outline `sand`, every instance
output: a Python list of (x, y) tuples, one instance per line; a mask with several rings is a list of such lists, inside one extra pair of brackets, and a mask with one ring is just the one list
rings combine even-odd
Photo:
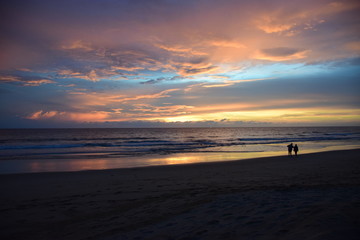
[(301, 155), (296, 158), (285, 156), (226, 162), (151, 167), (94, 171), (0, 175), (0, 219), (0, 239), (71, 239), (105, 239), (237, 239), (358, 239), (360, 234), (360, 150), (353, 150), (326, 152)]

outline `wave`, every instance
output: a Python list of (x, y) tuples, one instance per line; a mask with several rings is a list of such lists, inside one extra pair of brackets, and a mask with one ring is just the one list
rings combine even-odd
[(75, 144), (58, 144), (36, 145), (4, 145), (0, 146), (0, 150), (19, 149), (45, 149), (70, 148), (93, 147), (105, 147), (109, 148), (120, 147), (131, 147), (135, 148), (148, 147), (168, 147), (166, 148), (180, 146), (183, 148), (189, 147), (214, 146), (217, 144), (215, 142), (207, 141), (182, 142), (164, 141), (158, 140), (160, 141), (132, 141), (116, 143), (108, 142), (83, 143)]
[(42, 149), (87, 148), (99, 148), (97, 147), (106, 148), (131, 148), (139, 150), (142, 148), (146, 149), (155, 150), (163, 149), (165, 150), (178, 149), (182, 150), (187, 149), (214, 147), (218, 147), (240, 145), (272, 144), (295, 142), (324, 141), (353, 140), (360, 140), (360, 136), (350, 138), (346, 137), (342, 134), (333, 134), (328, 136), (302, 137), (285, 137), (278, 138), (270, 137), (248, 138), (243, 138), (221, 139), (216, 140), (208, 139), (195, 139), (182, 141), (156, 140), (149, 138), (126, 138), (130, 141), (119, 141), (119, 137), (115, 139), (118, 141), (103, 141), (104, 138), (101, 138), (102, 141), (94, 142), (89, 142), (85, 140), (81, 142), (75, 143), (71, 142), (55, 144), (38, 144), (10, 145), (0, 145), (0, 150), (31, 149)]
[(265, 149), (272, 144), (286, 145), (290, 142), (296, 143), (309, 142), (319, 143), (329, 141), (360, 141), (360, 128), (201, 128), (197, 129), (60, 129), (54, 130), (50, 129), (44, 130), (33, 129), (29, 130), (0, 130), (0, 153), (5, 155), (20, 154), (66, 152), (104, 152), (124, 154), (135, 154), (179, 152), (223, 150), (227, 147), (236, 146), (231, 150), (243, 149), (246, 146), (254, 146), (253, 149)]
[(20, 149), (48, 149), (65, 148), (72, 148), (81, 147), (80, 145), (70, 144), (72, 145), (66, 144), (58, 144), (56, 145), (13, 145), (7, 146), (9, 145), (0, 146), (0, 150)]
[[(35, 142), (33, 143), (50, 142), (48, 143), (55, 142), (115, 142), (130, 142), (134, 143), (149, 142), (167, 142), (161, 137), (87, 137), (79, 138), (81, 137), (63, 138), (36, 138), (28, 137), (26, 138), (22, 138), (0, 139), (0, 144), (13, 143), (21, 142), (28, 143)], [(244, 138), (236, 138), (236, 140), (247, 141), (263, 141), (265, 140), (288, 141), (293, 139), (297, 141), (327, 140), (341, 140), (351, 138), (360, 139), (360, 133), (325, 133), (317, 134), (317, 136), (311, 136), (311, 133), (302, 133), (300, 134), (286, 134), (291, 137), (286, 137), (282, 135), (278, 138), (274, 137)], [(207, 139), (198, 139), (198, 137), (192, 136), (185, 137), (188, 141), (201, 142), (213, 142), (213, 139), (218, 139), (220, 136), (207, 136)], [(228, 141), (235, 139), (224, 139)], [(175, 136), (169, 136), (170, 139)], [(292, 137), (297, 135), (299, 137)]]
[(58, 142), (65, 141), (70, 142), (89, 141), (118, 141), (125, 140), (123, 141), (130, 140), (146, 140), (157, 139), (152, 137), (151, 138), (147, 137), (120, 137), (112, 138), (108, 137), (98, 138), (86, 138), (88, 137), (80, 138), (30, 138), (32, 137), (24, 139), (20, 138), (4, 139), (0, 139), (0, 143), (22, 142)]
[[(343, 140), (349, 140), (349, 138), (347, 137), (342, 137), (346, 135), (333, 135), (333, 137), (328, 137), (330, 136), (324, 137), (319, 136), (311, 137), (298, 137), (278, 138), (239, 138), (238, 140), (246, 143), (253, 142), (254, 144), (265, 143), (278, 143), (295, 142), (299, 142), (318, 141), (324, 141)], [(360, 140), (360, 136), (356, 138), (350, 138), (353, 140)]]

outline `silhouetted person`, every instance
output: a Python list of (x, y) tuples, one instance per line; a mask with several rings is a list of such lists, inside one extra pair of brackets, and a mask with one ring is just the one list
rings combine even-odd
[(296, 143), (293, 149), (294, 149), (295, 156), (297, 156), (297, 153), (299, 149), (298, 150), (298, 146)]
[(291, 156), (292, 156), (293, 144), (292, 142), (291, 144), (290, 144), (287, 146), (288, 150), (288, 155)]

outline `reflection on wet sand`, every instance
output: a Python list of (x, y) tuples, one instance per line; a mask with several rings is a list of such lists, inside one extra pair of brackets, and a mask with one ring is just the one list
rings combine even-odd
[(162, 156), (154, 157), (148, 160), (151, 165), (166, 165), (181, 164), (185, 164), (205, 162), (228, 161), (246, 159), (261, 157), (268, 156), (277, 156), (283, 154), (280, 152), (198, 152), (196, 153), (181, 153)]
[[(48, 156), (50, 155), (40, 155), (35, 158), (22, 159), (0, 160), (0, 174), (46, 172), (59, 172), (74, 171), (95, 170), (140, 167), (163, 165), (186, 164), (206, 162), (229, 161), (265, 157), (286, 155), (286, 151), (244, 151), (220, 152), (198, 152), (182, 153), (159, 155), (133, 156), (124, 156), (104, 154), (88, 154), (84, 155), (80, 154), (63, 154)], [(353, 149), (359, 146), (349, 146), (346, 148), (343, 146), (331, 146), (329, 147), (325, 147), (321, 150), (318, 149), (314, 150), (302, 150), (299, 154), (323, 151)]]
[(49, 172), (58, 171), (77, 171), (95, 169), (107, 169), (110, 162), (104, 159), (92, 159), (88, 160), (84, 159), (77, 159), (75, 160), (44, 160), (32, 162), (29, 165), (31, 172), (46, 172), (51, 171)]
[(73, 171), (96, 170), (122, 168), (144, 167), (149, 166), (164, 165), (185, 164), (205, 162), (226, 161), (245, 159), (266, 156), (280, 155), (283, 153), (277, 152), (265, 152), (267, 153), (255, 152), (198, 152), (194, 153), (183, 153), (160, 155), (151, 155), (131, 157), (127, 156), (119, 156), (99, 155), (95, 156), (81, 155), (65, 155), (67, 156), (60, 155), (57, 157), (40, 155), (38, 159), (16, 159), (5, 161), (0, 161), (0, 174), (20, 173), (41, 172), (56, 172)]

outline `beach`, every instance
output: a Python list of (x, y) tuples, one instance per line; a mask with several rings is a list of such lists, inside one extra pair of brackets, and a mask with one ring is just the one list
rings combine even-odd
[(125, 239), (358, 239), (360, 230), (360, 148), (355, 150), (333, 151), (300, 155), (296, 157), (281, 156), (235, 161), (203, 163), (106, 170), (66, 172), (16, 174), (0, 175), (0, 208), (1, 214), (0, 239), (102, 239), (106, 240)]

